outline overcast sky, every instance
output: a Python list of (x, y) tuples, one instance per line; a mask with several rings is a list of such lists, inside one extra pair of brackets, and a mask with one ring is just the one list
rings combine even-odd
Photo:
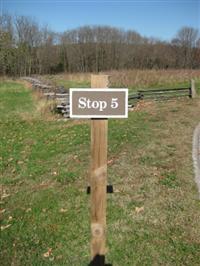
[(169, 40), (176, 34), (177, 30), (184, 26), (189, 26), (200, 29), (200, 0), (150, 0), (142, 1), (126, 0), (122, 1), (118, 0), (109, 0), (105, 1), (101, 0), (78, 0), (80, 1), (59, 0), (0, 0), (1, 6), (1, 12), (6, 12), (18, 15), (27, 15), (33, 17), (41, 24), (48, 24), (51, 29), (59, 32), (85, 25), (107, 25), (119, 27), (125, 29), (130, 29), (138, 31), (141, 35), (157, 37), (163, 40)]

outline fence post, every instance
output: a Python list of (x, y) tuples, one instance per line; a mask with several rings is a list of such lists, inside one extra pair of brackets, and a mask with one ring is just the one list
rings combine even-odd
[(195, 81), (193, 78), (191, 81), (191, 98), (195, 98), (197, 94), (196, 95)]
[[(92, 261), (90, 265), (105, 265), (106, 241), (106, 210), (107, 176), (107, 143), (108, 119), (92, 119), (91, 122), (91, 168), (90, 177), (91, 199), (91, 253)], [(109, 81), (108, 75), (91, 75), (91, 88), (104, 88), (108, 87)]]

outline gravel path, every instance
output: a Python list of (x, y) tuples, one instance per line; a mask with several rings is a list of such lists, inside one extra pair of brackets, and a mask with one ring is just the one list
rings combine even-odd
[(200, 197), (200, 123), (196, 128), (194, 132), (193, 139), (193, 160), (195, 175), (195, 180), (197, 184), (199, 192), (199, 199)]

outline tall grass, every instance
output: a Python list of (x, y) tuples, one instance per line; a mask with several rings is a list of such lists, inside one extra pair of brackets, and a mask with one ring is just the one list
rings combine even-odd
[[(195, 79), (199, 84), (200, 80), (200, 70), (192, 70), (188, 69), (186, 70), (182, 69), (176, 70), (177, 69), (161, 70), (141, 70), (135, 69), (133, 70), (117, 70), (101, 72), (101, 73), (110, 75), (110, 87), (127, 87), (130, 89), (134, 89), (136, 90), (142, 88), (155, 87), (174, 87), (189, 86), (191, 79)], [(90, 87), (90, 83), (91, 73), (62, 73), (64, 74), (52, 75), (47, 75), (42, 77), (47, 81), (55, 85), (59, 86), (63, 86), (67, 88), (74, 87)]]
[(200, 70), (125, 70), (121, 71), (111, 71), (107, 73), (111, 76), (111, 83), (115, 86), (123, 86), (131, 88), (140, 88), (164, 86), (175, 85), (177, 86), (177, 82), (180, 85), (184, 85), (184, 86), (188, 85), (191, 79), (193, 78), (197, 80), (200, 80)]

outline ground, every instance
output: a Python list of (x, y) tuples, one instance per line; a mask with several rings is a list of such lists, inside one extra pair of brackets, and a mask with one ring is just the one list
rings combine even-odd
[[(0, 83), (0, 119), (1, 157), (0, 165), (2, 169), (1, 184), (2, 191), (1, 208), (1, 251), (0, 264), (4, 266), (11, 265), (87, 265), (90, 259), (89, 248), (90, 235), (89, 216), (89, 197), (86, 193), (90, 155), (90, 121), (73, 120), (64, 121), (38, 111), (38, 101), (29, 88), (16, 82), (5, 81)], [(145, 102), (140, 104), (136, 111), (129, 112), (129, 119), (109, 120), (108, 178), (114, 189), (114, 194), (108, 194), (107, 225), (107, 243), (108, 251), (105, 259), (114, 266), (129, 265), (199, 265), (200, 249), (200, 203), (194, 179), (192, 160), (192, 138), (194, 129), (200, 119), (200, 99), (185, 99), (162, 102)]]

